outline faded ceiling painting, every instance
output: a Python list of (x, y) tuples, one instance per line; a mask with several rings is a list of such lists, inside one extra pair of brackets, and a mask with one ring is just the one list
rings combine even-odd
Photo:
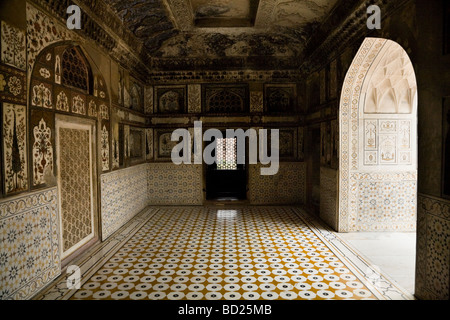
[[(143, 43), (143, 49), (156, 69), (165, 67), (167, 63), (166, 59), (175, 60), (183, 60), (185, 65), (189, 65), (191, 59), (197, 59), (196, 64), (199, 64), (198, 59), (225, 58), (220, 65), (236, 65), (236, 59), (250, 60), (250, 67), (263, 69), (270, 65), (285, 69), (297, 68), (300, 54), (318, 26), (330, 15), (338, 0), (142, 0), (103, 0), (135, 37)], [(183, 63), (178, 62), (181, 68)]]

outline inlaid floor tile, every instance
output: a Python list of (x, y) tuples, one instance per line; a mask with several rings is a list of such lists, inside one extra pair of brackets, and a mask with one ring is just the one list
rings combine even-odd
[[(341, 242), (334, 244), (337, 240), (331, 233), (323, 232), (313, 223), (313, 218), (305, 214), (301, 209), (293, 207), (243, 207), (232, 209), (219, 209), (215, 207), (157, 207), (134, 234), (126, 239), (103, 263), (84, 275), (80, 289), (61, 292), (60, 299), (153, 300), (318, 300), (332, 299), (339, 300), (354, 299), (359, 300), (388, 298), (396, 288), (390, 284), (385, 292), (376, 287), (377, 282), (384, 281), (381, 274), (373, 281), (367, 278), (367, 266), (358, 266), (349, 261), (350, 251)], [(393, 297), (407, 298), (401, 291)], [(39, 298), (56, 297), (45, 293)], [(64, 275), (58, 287), (61, 291)]]

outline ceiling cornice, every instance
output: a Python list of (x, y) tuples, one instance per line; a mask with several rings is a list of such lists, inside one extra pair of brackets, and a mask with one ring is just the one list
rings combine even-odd
[(30, 1), (65, 24), (68, 15), (66, 12), (68, 6), (72, 4), (78, 5), (82, 11), (81, 20), (82, 30), (73, 30), (73, 32), (81, 34), (85, 38), (92, 41), (109, 56), (118, 63), (129, 70), (139, 79), (145, 80), (146, 76), (150, 70), (148, 67), (148, 56), (140, 54), (144, 51), (142, 42), (137, 39), (131, 32), (124, 27), (120, 20), (102, 0), (32, 0)]

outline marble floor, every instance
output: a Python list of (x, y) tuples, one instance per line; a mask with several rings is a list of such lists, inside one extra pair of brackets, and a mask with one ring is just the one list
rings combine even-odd
[(351, 240), (347, 241), (330, 230), (319, 221), (297, 207), (207, 207), (149, 207), (134, 218), (126, 225), (103, 243), (97, 245), (76, 261), (71, 263), (79, 268), (81, 277), (78, 288), (70, 288), (72, 274), (63, 270), (62, 275), (49, 286), (33, 299), (66, 300), (70, 299), (85, 300), (143, 300), (324, 300), (328, 299), (339, 300), (410, 300), (414, 297), (394, 281), (350, 244)]
[(414, 295), (415, 279), (416, 247), (416, 233), (410, 232), (401, 233), (387, 232), (355, 232), (351, 233), (339, 234), (339, 236), (357, 250), (368, 260), (383, 271), (393, 280), (410, 293)]

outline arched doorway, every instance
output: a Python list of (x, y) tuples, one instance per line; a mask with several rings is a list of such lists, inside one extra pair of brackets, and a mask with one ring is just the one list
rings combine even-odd
[(341, 94), (339, 118), (340, 145), (338, 227), (338, 232), (365, 231), (416, 231), (417, 178), (417, 86), (413, 66), (407, 54), (400, 45), (390, 40), (366, 37), (347, 73)]
[(344, 233), (341, 237), (347, 241), (372, 263), (375, 269), (380, 269), (413, 294), (416, 251), (417, 199), (417, 174), (418, 166), (417, 145), (417, 110), (418, 102), (416, 78), (413, 66), (407, 54), (400, 45), (390, 40), (375, 38), (365, 38), (346, 75), (342, 89), (339, 113), (339, 180), (337, 193), (338, 201), (336, 215), (337, 231)]
[(100, 239), (98, 195), (98, 174), (110, 170), (110, 122), (109, 107), (110, 103), (105, 81), (98, 71), (92, 68), (82, 48), (74, 43), (65, 43), (48, 46), (38, 55), (31, 74), (29, 102), (30, 162), (32, 189), (38, 189), (56, 185), (58, 189), (58, 196), (61, 250), (61, 257), (63, 266)]

